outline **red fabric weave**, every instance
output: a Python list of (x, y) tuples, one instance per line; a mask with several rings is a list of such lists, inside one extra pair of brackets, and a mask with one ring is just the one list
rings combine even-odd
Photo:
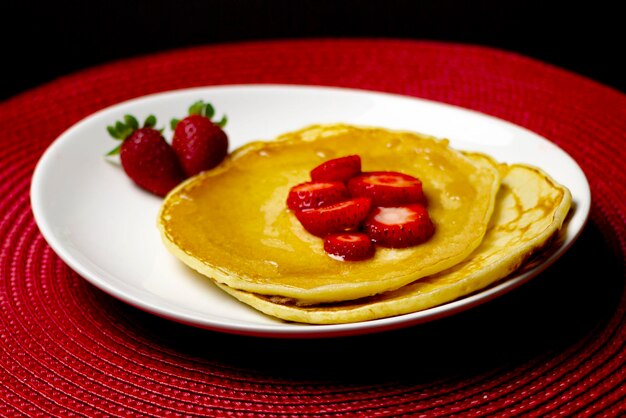
[[(622, 166), (626, 155), (626, 96), (590, 80), (519, 55), (476, 46), (397, 40), (305, 40), (249, 43), (192, 48), (116, 62), (59, 79), (3, 102), (0, 114), (4, 136), (0, 150), (0, 415), (5, 416), (202, 416), (438, 416), (445, 415), (616, 416), (626, 413), (626, 294), (624, 288), (626, 249), (626, 175)], [(68, 127), (97, 110), (145, 94), (195, 86), (245, 83), (309, 84), (348, 87), (403, 94), (455, 104), (505, 119), (545, 136), (567, 151), (585, 171), (592, 189), (592, 217), (580, 239), (559, 262), (521, 289), (463, 314), (411, 328), (376, 335), (311, 341), (269, 340), (220, 334), (177, 324), (137, 310), (97, 290), (60, 261), (41, 237), (30, 210), (29, 189), (34, 166), (46, 147)]]

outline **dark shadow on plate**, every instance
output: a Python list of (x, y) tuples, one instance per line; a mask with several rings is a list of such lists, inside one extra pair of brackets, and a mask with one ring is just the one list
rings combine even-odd
[(231, 335), (197, 329), (153, 316), (119, 302), (119, 314), (127, 320), (126, 325), (146, 338), (184, 356), (276, 378), (358, 384), (409, 381), (415, 383), (487, 373), (491, 370), (513, 366), (535, 358), (554, 355), (587, 335), (610, 318), (624, 290), (622, 266), (616, 254), (611, 251), (597, 227), (590, 222), (579, 239), (565, 255), (539, 276), (517, 289), (483, 305), (450, 317), (400, 330), (360, 336), (311, 340), (269, 339)]

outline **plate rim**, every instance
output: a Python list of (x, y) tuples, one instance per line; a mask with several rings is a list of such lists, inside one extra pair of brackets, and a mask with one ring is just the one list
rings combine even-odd
[[(538, 275), (551, 265), (574, 244), (584, 229), (589, 219), (591, 203), (591, 194), (589, 182), (583, 170), (569, 154), (549, 139), (529, 129), (506, 120), (473, 109), (419, 97), (363, 89), (329, 86), (289, 84), (269, 84), (229, 84), (184, 88), (152, 93), (112, 104), (81, 119), (57, 136), (46, 148), (38, 160), (34, 169), (29, 192), (34, 220), (45, 241), (62, 261), (82, 278), (106, 293), (141, 310), (167, 319), (208, 330), (255, 337), (288, 338), (318, 338), (339, 337), (387, 331), (433, 321), (461, 312), (487, 302), (522, 285)], [(196, 314), (190, 315), (159, 306), (132, 295), (104, 280), (72, 258), (71, 252), (66, 250), (45, 218), (40, 187), (44, 174), (56, 149), (62, 147), (65, 141), (71, 140), (72, 134), (103, 114), (110, 112), (118, 108), (156, 99), (166, 100), (170, 97), (202, 91), (252, 89), (256, 90), (275, 89), (322, 91), (329, 93), (352, 93), (379, 96), (409, 101), (417, 101), (433, 106), (456, 109), (474, 116), (497, 122), (510, 129), (518, 130), (546, 142), (561, 152), (581, 175), (583, 190), (579, 190), (582, 201), (576, 202), (576, 211), (581, 211), (582, 217), (580, 228), (576, 230), (571, 239), (562, 244), (538, 266), (520, 275), (502, 279), (493, 285), (453, 301), (420, 311), (396, 316), (355, 323), (318, 325), (285, 323), (246, 325), (231, 319), (219, 323)]]

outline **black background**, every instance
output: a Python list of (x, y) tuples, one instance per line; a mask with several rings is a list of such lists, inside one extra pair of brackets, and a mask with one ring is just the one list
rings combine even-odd
[(53, 1), (43, 3), (9, 0), (2, 2), (4, 22), (2, 26), (4, 47), (2, 97), (7, 98), (58, 77), (89, 67), (119, 59), (187, 46), (266, 39), (337, 37), (378, 37), (433, 40), (484, 45), (517, 52), (583, 75), (621, 91), (626, 91), (626, 32), (618, 2), (571, 2), (489, 0), (464, 1), (440, 0), (419, 1), (397, 0), (361, 1), (300, 0), (193, 0), (165, 1), (161, 0)]

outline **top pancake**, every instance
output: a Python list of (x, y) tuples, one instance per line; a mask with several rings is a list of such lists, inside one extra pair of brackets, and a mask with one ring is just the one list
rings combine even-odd
[[(447, 141), (413, 133), (340, 125), (311, 127), (281, 136), (275, 141), (251, 143), (237, 150), (217, 168), (200, 174), (181, 184), (166, 197), (159, 214), (158, 223), (164, 242), (171, 252), (192, 268), (220, 283), (248, 292), (292, 298), (303, 304), (350, 300), (396, 289), (417, 279), (446, 269), (465, 259), (481, 242), (491, 216), (501, 177), (494, 162), (483, 160), (475, 161), (450, 148)], [(394, 170), (415, 176), (422, 180), (430, 214), (436, 228), (434, 236), (424, 244), (403, 249), (378, 248), (374, 258), (358, 262), (343, 262), (332, 259), (323, 251), (323, 241), (305, 231), (285, 203), (290, 187), (310, 179), (310, 170), (326, 160), (350, 154), (360, 154), (364, 171)]]

